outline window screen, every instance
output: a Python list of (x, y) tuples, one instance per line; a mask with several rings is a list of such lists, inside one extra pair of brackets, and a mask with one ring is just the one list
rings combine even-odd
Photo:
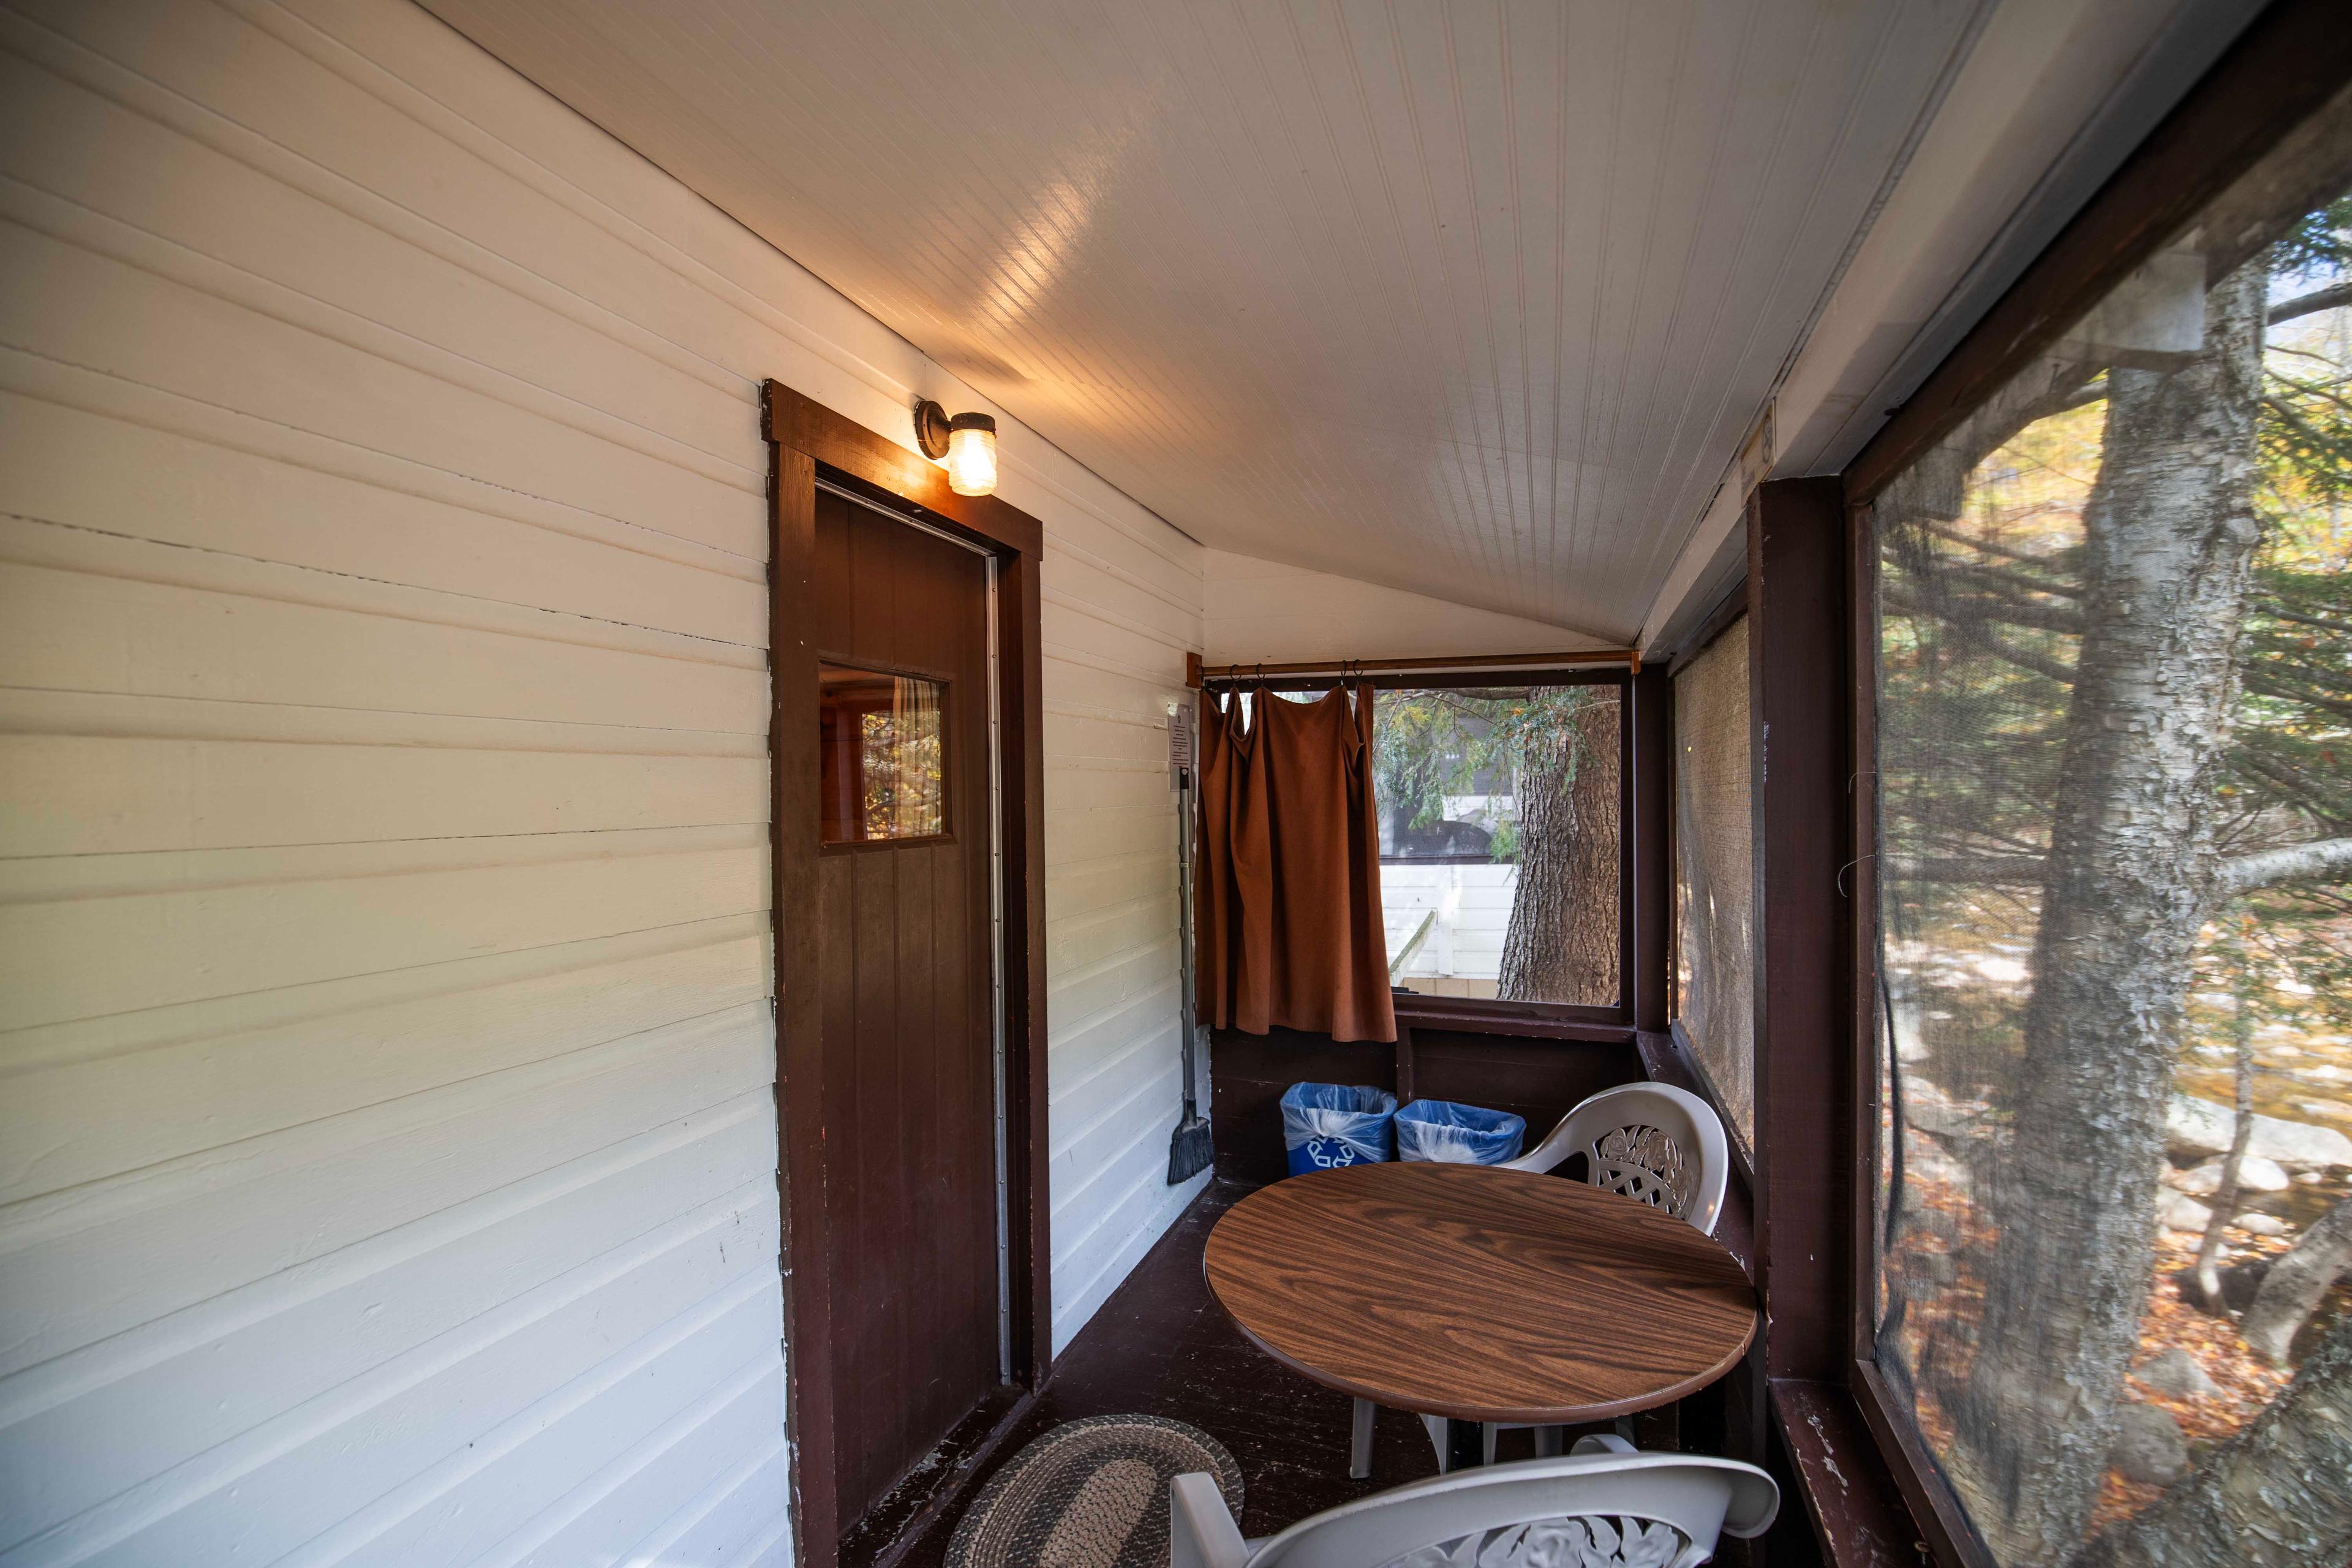
[(1877, 499), (1881, 1137), (1877, 1363), (1994, 1557), (2004, 1564), (2116, 1562), (2219, 1563), (2289, 1520), (2342, 1557), (2349, 1523), (2341, 1469), (2301, 1456), (2297, 1433), (2341, 1430), (2352, 1383), (2352, 102), (2343, 102), (2229, 193)]
[(1675, 677), (1675, 1021), (1746, 1147), (1753, 1147), (1752, 841), (1748, 630), (1742, 617), (1696, 657)]
[(1375, 705), (1375, 778), (1383, 907), (1392, 983), (1423, 994), (1606, 1006), (1619, 1000), (1622, 770), (1619, 687), (1599, 684), (1380, 691)]

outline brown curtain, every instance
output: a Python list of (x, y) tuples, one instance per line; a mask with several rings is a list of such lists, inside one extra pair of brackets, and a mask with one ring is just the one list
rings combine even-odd
[(1294, 702), (1261, 690), (1252, 695), (1246, 718), (1240, 699), (1202, 698), (1201, 759), (1203, 870), (1198, 927), (1201, 1017), (1213, 1026), (1263, 1034), (1276, 1025), (1352, 1042), (1395, 1039), (1381, 898), (1371, 758), (1372, 690), (1335, 689), (1313, 702)]

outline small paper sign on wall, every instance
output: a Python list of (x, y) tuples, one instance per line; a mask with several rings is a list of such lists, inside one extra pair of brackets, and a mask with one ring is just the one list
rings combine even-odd
[(1177, 785), (1194, 766), (1194, 734), (1192, 711), (1186, 707), (1171, 706), (1167, 714), (1168, 761), (1171, 787)]

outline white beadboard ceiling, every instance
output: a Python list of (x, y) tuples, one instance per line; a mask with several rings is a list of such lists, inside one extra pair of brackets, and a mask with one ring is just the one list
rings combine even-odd
[(747, 224), (1007, 410), (1203, 543), (1623, 639), (1632, 637), (1990, 0), (1538, 0), (1527, 4), (1068, 4), (1052, 0), (873, 5), (861, 0), (426, 0), (436, 14)]

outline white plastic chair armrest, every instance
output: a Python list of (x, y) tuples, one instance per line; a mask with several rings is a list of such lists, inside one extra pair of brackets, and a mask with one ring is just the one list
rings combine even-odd
[(1537, 1145), (1516, 1159), (1502, 1163), (1500, 1168), (1538, 1173), (1547, 1173), (1560, 1164), (1575, 1151), (1571, 1115), (1562, 1117)]
[(1582, 1455), (1603, 1453), (1632, 1455), (1638, 1452), (1634, 1446), (1622, 1437), (1612, 1434), (1593, 1434), (1580, 1438), (1571, 1447), (1571, 1455)]
[(1171, 1568), (1244, 1568), (1250, 1552), (1213, 1476), (1197, 1472), (1177, 1476), (1171, 1483)]
[(1777, 1519), (1780, 1499), (1777, 1484), (1768, 1476), (1760, 1473), (1743, 1478), (1734, 1488), (1723, 1527), (1726, 1533), (1741, 1538), (1754, 1538), (1764, 1534)]

